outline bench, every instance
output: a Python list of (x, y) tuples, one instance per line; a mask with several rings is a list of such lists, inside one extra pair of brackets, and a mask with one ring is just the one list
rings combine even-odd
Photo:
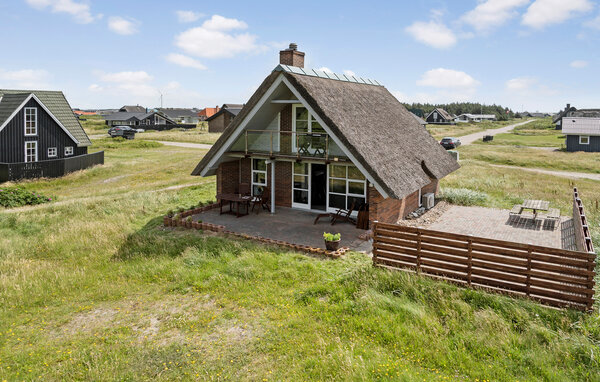
[(520, 215), (522, 213), (523, 207), (522, 205), (514, 205), (510, 212), (508, 213), (511, 215)]
[[(556, 208), (553, 208), (549, 209), (546, 217), (545, 218), (551, 222), (551, 226), (554, 230), (556, 228), (556, 224), (560, 219), (560, 210)], [(550, 224), (547, 225), (550, 226)]]

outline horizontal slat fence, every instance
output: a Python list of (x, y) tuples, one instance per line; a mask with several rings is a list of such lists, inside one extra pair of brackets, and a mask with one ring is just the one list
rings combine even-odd
[(104, 151), (101, 151), (93, 153), (64, 158), (34, 162), (6, 163), (0, 163), (0, 182), (17, 180), (30, 178), (49, 177), (49, 178), (62, 176), (70, 172), (81, 170), (99, 164), (104, 164)]
[(570, 307), (585, 311), (591, 310), (594, 302), (595, 254), (572, 251), (430, 230), (376, 222), (373, 225), (373, 261), (375, 265), (407, 270), (455, 282), (470, 287), (479, 287), (498, 292), (527, 297), (549, 305), (560, 307)]

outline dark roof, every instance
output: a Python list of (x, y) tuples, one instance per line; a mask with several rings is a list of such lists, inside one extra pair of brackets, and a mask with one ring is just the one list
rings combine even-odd
[(170, 118), (191, 117), (198, 117), (198, 111), (192, 110), (193, 109), (177, 108), (159, 108), (158, 110)]
[(428, 123), (423, 119), (417, 115), (411, 112), (411, 113), (417, 122), (421, 124), (422, 125), (427, 125)]
[(146, 108), (139, 105), (134, 105), (136, 106), (130, 105), (124, 105), (126, 106), (122, 106), (119, 110), (121, 112), (127, 112), (131, 113), (135, 112), (140, 113), (144, 112), (145, 113), (147, 109)]
[(244, 105), (242, 104), (223, 104), (222, 109), (242, 109)]
[(267, 77), (242, 110), (237, 118), (229, 125), (215, 144), (191, 174), (198, 175), (245, 118), (277, 77), (283, 74), (356, 159), (389, 196), (400, 199), (431, 183), (431, 177), (440, 179), (459, 168), (458, 164), (416, 120), (412, 114), (383, 86), (337, 80), (288, 72), (273, 72)]
[(65, 97), (62, 91), (19, 90), (0, 89), (0, 126), (4, 123), (21, 103), (32, 94), (37, 98), (77, 141), (79, 147), (83, 147), (91, 145), (89, 138), (82, 127)]
[(110, 121), (116, 120), (119, 121), (126, 121), (132, 119), (139, 119), (137, 120), (143, 119), (144, 116), (149, 115), (145, 111), (143, 112), (118, 112), (104, 116), (104, 119)]
[(206, 121), (210, 121), (225, 113), (231, 114), (231, 115), (235, 117), (239, 114), (242, 109), (242, 105), (238, 105), (241, 107), (237, 108), (224, 108), (226, 107), (221, 108), (218, 112), (214, 114), (210, 117), (206, 119)]
[(426, 118), (427, 119), (432, 113), (436, 111), (446, 120), (452, 120), (456, 118), (452, 116), (448, 113), (448, 112), (441, 108), (436, 108), (430, 113), (429, 114)]

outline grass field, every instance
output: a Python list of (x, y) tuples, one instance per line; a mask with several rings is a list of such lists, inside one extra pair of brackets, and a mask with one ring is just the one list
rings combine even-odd
[[(215, 181), (188, 175), (204, 151), (159, 145), (155, 142), (99, 140), (96, 149), (106, 149), (106, 165), (56, 179), (23, 182), (24, 187), (57, 197), (54, 203), (0, 212), (0, 380), (280, 380), (542, 380), (546, 381), (597, 380), (600, 370), (599, 354), (600, 328), (599, 315), (549, 309), (531, 302), (465, 289), (399, 272), (374, 269), (366, 255), (353, 253), (340, 260), (324, 260), (243, 241), (160, 227), (164, 211), (214, 198)], [(444, 180), (442, 187), (467, 187), (489, 194), (488, 205), (506, 207), (519, 197), (545, 198), (568, 213), (572, 186), (566, 179), (529, 175), (525, 181), (519, 170), (490, 168), (484, 161), (466, 160), (461, 169)], [(600, 198), (599, 182), (577, 181), (584, 202)], [(588, 211), (598, 240), (598, 211)]]
[(492, 141), (487, 142), (477, 141), (476, 144), (487, 145), (506, 145), (523, 146), (546, 147), (553, 147), (560, 148), (565, 146), (565, 136), (561, 134), (560, 130), (556, 130), (552, 122), (552, 118), (545, 118), (536, 120), (525, 125), (519, 126), (509, 133), (504, 133), (496, 135)]
[(214, 144), (221, 134), (219, 133), (209, 133), (203, 128), (197, 128), (193, 129), (175, 129), (164, 131), (147, 131), (136, 135), (136, 138), (148, 140), (157, 140), (168, 141), (185, 142), (207, 144)]
[(522, 121), (523, 120), (511, 120), (509, 121), (481, 122), (482, 123), (458, 123), (455, 125), (435, 125), (431, 124), (427, 125), (427, 129), (433, 137), (439, 140), (445, 137), (458, 137), (490, 129), (495, 129)]

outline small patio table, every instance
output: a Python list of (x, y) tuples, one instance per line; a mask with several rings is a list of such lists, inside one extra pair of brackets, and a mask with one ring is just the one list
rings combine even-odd
[(533, 221), (535, 222), (536, 219), (539, 211), (548, 211), (549, 207), (549, 203), (548, 201), (538, 200), (524, 200), (523, 204), (522, 205), (523, 209), (529, 209), (533, 211), (534, 216)]
[[(235, 214), (238, 218), (249, 214), (249, 205), (253, 198), (252, 196), (248, 196), (239, 194), (234, 194), (225, 193), (216, 195), (218, 200), (219, 200), (220, 214), (226, 213)], [(223, 206), (225, 202), (229, 202), (229, 211), (223, 211)], [(245, 213), (240, 213), (240, 205), (245, 205)], [(236, 207), (234, 212), (233, 205), (235, 203)]]

